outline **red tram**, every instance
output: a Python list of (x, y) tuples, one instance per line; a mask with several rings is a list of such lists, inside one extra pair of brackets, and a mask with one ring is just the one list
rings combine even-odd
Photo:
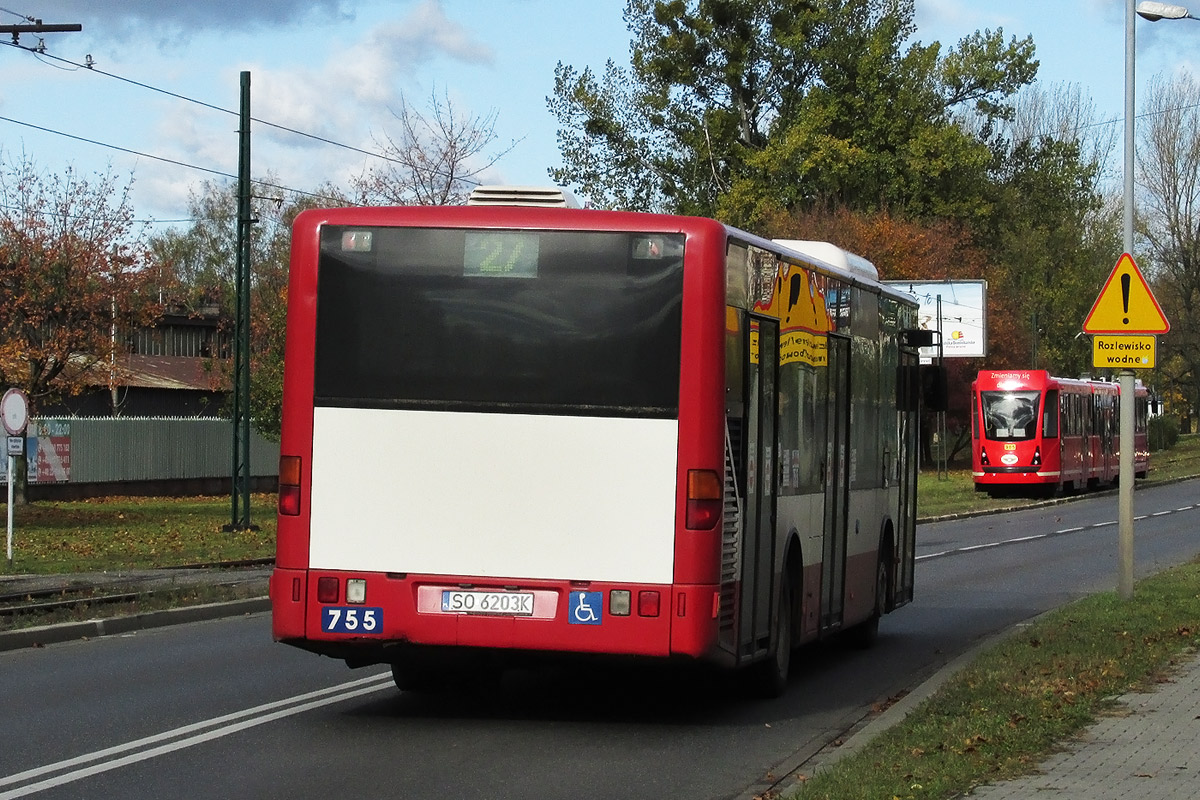
[[(1046, 370), (981, 371), (972, 385), (972, 465), (975, 489), (995, 496), (1003, 494), (1055, 494), (1116, 483), (1119, 473), (1120, 441), (1119, 422), (1120, 392), (1116, 383), (1085, 379), (1054, 378)], [(1134, 470), (1136, 477), (1146, 477), (1149, 465), (1147, 430), (1149, 411), (1148, 390), (1138, 382), (1135, 392)]]

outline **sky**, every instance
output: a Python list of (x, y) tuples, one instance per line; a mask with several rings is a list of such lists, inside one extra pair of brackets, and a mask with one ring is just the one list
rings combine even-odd
[[(547, 169), (559, 165), (555, 119), (547, 109), (557, 62), (602, 71), (608, 58), (627, 65), (630, 37), (622, 17), (624, 0), (237, 0), (0, 0), (0, 25), (20, 24), (26, 16), (51, 24), (80, 23), (83, 31), (41, 34), (45, 54), (0, 45), (0, 149), (6, 162), (30, 159), (44, 172), (59, 173), (69, 167), (86, 176), (109, 169), (133, 181), (132, 200), (136, 216), (163, 226), (188, 217), (188, 197), (204, 180), (227, 181), (237, 173), (240, 73), (250, 71), (252, 117), (311, 135), (301, 136), (259, 123), (252, 124), (252, 174), (257, 178), (272, 172), (280, 185), (309, 192), (326, 180), (343, 185), (377, 160), (359, 151), (379, 152), (379, 138), (396, 130), (395, 113), (405, 102), (426, 114), (434, 97), (448, 100), (459, 115), (493, 122), (496, 138), (486, 154), (504, 153), (482, 177), (485, 183), (548, 185)], [(1125, 0), (916, 0), (916, 40), (948, 47), (977, 30), (1002, 28), (1006, 38), (1033, 36), (1043, 85), (1078, 84), (1094, 103), (1096, 118), (1120, 128), (1124, 104)], [(1137, 20), (1137, 93), (1146, 97), (1149, 80), (1185, 69), (1200, 74), (1200, 22), (1189, 20), (1151, 22)], [(39, 35), (24, 33), (18, 44), (37, 47)], [(1183, 0), (1187, 4), (1200, 16), (1200, 0)]]

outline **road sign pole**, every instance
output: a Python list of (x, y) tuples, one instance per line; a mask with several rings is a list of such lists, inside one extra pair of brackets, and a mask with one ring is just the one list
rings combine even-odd
[(1134, 479), (1134, 458), (1136, 447), (1134, 440), (1135, 402), (1135, 379), (1133, 370), (1120, 371), (1120, 413), (1119, 417), (1120, 437), (1119, 470), (1119, 575), (1118, 586), (1120, 598), (1127, 600), (1132, 599), (1134, 591), (1134, 516), (1133, 505)]
[(16, 463), (14, 456), (8, 454), (7, 511), (7, 561), (9, 571), (13, 569), (13, 556), (14, 492)]

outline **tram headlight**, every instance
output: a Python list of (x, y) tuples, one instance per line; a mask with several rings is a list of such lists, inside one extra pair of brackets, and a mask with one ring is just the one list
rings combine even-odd
[(989, 465), (990, 463), (985, 447), (981, 447), (980, 452), (980, 460), (982, 465)]
[(1032, 466), (1041, 466), (1042, 462), (1040, 451), (1040, 446), (1035, 448), (1034, 455), (1032, 461)]

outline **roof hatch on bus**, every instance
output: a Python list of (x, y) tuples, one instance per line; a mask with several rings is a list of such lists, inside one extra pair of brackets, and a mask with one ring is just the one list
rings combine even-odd
[(507, 186), (477, 186), (468, 197), (467, 205), (582, 208), (581, 204), (569, 190), (557, 187)]

